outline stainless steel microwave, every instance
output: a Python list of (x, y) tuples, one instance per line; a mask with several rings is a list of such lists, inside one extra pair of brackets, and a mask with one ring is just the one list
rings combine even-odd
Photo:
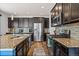
[(60, 25), (61, 25), (62, 21), (61, 22), (62, 17), (61, 19), (61, 14), (59, 15), (54, 17), (53, 20), (53, 26)]

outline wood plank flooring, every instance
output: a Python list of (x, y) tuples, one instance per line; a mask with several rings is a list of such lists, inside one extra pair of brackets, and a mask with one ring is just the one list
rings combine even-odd
[[(27, 56), (33, 56), (34, 50), (34, 49), (39, 48), (37, 49), (42, 48), (43, 48), (46, 55), (47, 57), (49, 54), (48, 48), (46, 42), (42, 41), (35, 41), (31, 43), (33, 44), (32, 45), (28, 52)], [(42, 56), (41, 54), (40, 56)]]

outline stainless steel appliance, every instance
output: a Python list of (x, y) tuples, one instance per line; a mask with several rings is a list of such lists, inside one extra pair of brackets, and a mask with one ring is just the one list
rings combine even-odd
[(43, 39), (43, 27), (42, 23), (34, 23), (34, 41), (42, 41)]
[(62, 24), (62, 13), (59, 14), (59, 15), (53, 18), (53, 26), (60, 25)]

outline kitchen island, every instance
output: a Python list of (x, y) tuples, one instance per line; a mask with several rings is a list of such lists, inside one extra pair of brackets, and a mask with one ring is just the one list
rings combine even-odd
[(24, 55), (22, 56), (27, 55), (28, 50), (29, 46), (29, 36), (30, 38), (31, 34), (15, 34), (17, 35), (7, 34), (9, 35), (5, 35), (1, 36), (0, 41), (0, 56), (20, 56)]
[(79, 40), (77, 40), (69, 38), (54, 38), (54, 56), (79, 56)]

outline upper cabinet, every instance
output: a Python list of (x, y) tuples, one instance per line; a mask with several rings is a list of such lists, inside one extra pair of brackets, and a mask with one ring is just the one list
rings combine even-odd
[(52, 13), (51, 18), (51, 26), (57, 26), (62, 24), (62, 15), (61, 17), (62, 13), (62, 4), (61, 3), (57, 3), (54, 7), (51, 12)]
[(49, 18), (44, 18), (44, 28), (49, 28)]
[(20, 26), (18, 24), (19, 21), (19, 18), (14, 18), (14, 27), (18, 28), (16, 27)]
[(18, 22), (19, 28), (23, 28), (24, 26), (24, 19), (23, 18), (19, 18), (19, 24)]
[(15, 21), (11, 20), (11, 18), (8, 18), (8, 28), (13, 28), (14, 26), (14, 22)]
[(71, 21), (75, 21), (78, 17), (79, 19), (79, 3), (71, 3), (71, 12), (72, 10), (71, 17), (72, 17)]
[(65, 24), (66, 24), (74, 22), (79, 20), (79, 3), (56, 3), (54, 7), (51, 11), (51, 25), (53, 26), (62, 24), (60, 25)]
[(57, 3), (54, 9), (55, 15), (56, 16), (58, 16), (59, 12), (59, 7), (58, 9), (59, 5)]
[(63, 18), (63, 24), (68, 23), (70, 22), (71, 16), (71, 8), (70, 3), (63, 3), (63, 16), (62, 14)]
[(23, 21), (24, 19), (23, 23), (23, 27), (28, 27), (29, 21), (28, 23), (29, 19), (28, 21), (29, 18), (24, 18)]
[(29, 18), (29, 22), (28, 25), (29, 27), (33, 27), (34, 19), (33, 18)]

